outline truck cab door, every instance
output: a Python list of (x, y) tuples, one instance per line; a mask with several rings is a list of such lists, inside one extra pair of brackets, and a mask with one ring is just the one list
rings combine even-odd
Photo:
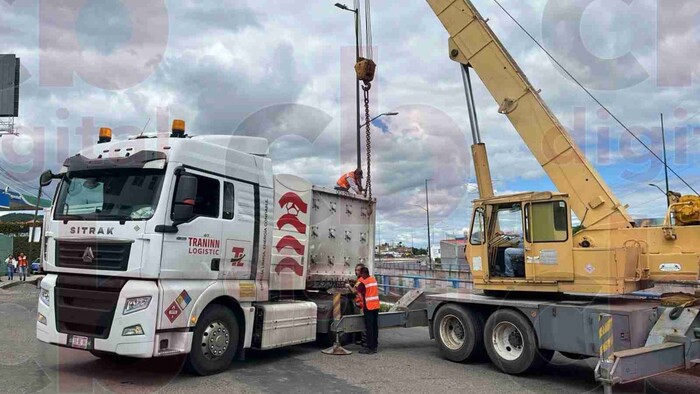
[(225, 249), (219, 272), (219, 279), (255, 280), (255, 272), (257, 267), (253, 267), (253, 245), (255, 230), (256, 207), (254, 187), (252, 184), (228, 180), (224, 182), (223, 214), (223, 239), (225, 243)]
[[(193, 216), (186, 222), (177, 224), (173, 231), (164, 233), (161, 259), (161, 277), (175, 279), (216, 279), (218, 275), (218, 267), (223, 254), (221, 208), (222, 193), (221, 180), (217, 177), (187, 169), (187, 174), (197, 177), (197, 187), (196, 196), (193, 202)], [(177, 194), (178, 181), (176, 178), (170, 212), (172, 212)]]
[(525, 233), (525, 258), (526, 272), (528, 280), (542, 281), (546, 282), (551, 281), (573, 280), (574, 276), (573, 267), (573, 248), (571, 222), (571, 214), (566, 199), (549, 201), (526, 203), (524, 211)]

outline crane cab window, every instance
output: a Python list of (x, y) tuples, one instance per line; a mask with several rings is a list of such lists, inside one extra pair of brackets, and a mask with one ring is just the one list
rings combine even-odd
[(470, 241), (471, 245), (482, 245), (484, 242), (484, 217), (483, 208), (477, 208), (474, 213), (473, 218), (472, 225), (470, 233)]
[(553, 201), (551, 202), (533, 203), (527, 205), (526, 231), (527, 241), (534, 243), (557, 242), (563, 242), (568, 240), (568, 233), (570, 217), (566, 202), (562, 201)]
[(514, 278), (521, 278), (525, 277), (525, 267), (523, 235), (523, 224), (522, 207), (520, 203), (502, 204), (494, 207), (493, 214), (489, 223), (489, 265), (491, 274), (495, 277)]

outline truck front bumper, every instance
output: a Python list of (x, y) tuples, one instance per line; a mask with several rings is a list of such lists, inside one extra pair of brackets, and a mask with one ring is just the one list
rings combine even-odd
[[(104, 338), (92, 337), (88, 334), (63, 332), (58, 331), (59, 320), (56, 315), (60, 313), (55, 289), (57, 285), (58, 276), (54, 274), (48, 274), (41, 282), (42, 294), (48, 292), (48, 298), (41, 296), (38, 302), (37, 329), (37, 339), (43, 342), (61, 346), (76, 347), (70, 340), (75, 336), (88, 337), (87, 347), (82, 350), (92, 350), (139, 358), (149, 358), (155, 356), (157, 339), (156, 328), (158, 309), (158, 286), (154, 281), (128, 280), (119, 293), (109, 331), (108, 337)], [(151, 300), (146, 308), (129, 314), (123, 314), (127, 298), (151, 296)], [(138, 335), (126, 335), (125, 329), (140, 326), (143, 333)], [(85, 306), (86, 312), (91, 308)]]

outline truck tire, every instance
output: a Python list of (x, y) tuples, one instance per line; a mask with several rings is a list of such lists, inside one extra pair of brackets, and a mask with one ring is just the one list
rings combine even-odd
[(464, 362), (484, 354), (483, 332), (484, 326), (483, 317), (478, 313), (460, 305), (454, 304), (446, 304), (439, 309), (435, 315), (433, 329), (436, 338), (436, 342), (441, 353), (446, 358), (455, 362)]
[(533, 371), (552, 359), (553, 351), (539, 349), (534, 329), (526, 317), (517, 311), (510, 309), (502, 309), (495, 312), (487, 319), (484, 331), (484, 340), (487, 353), (493, 364), (505, 373), (516, 375)]
[(186, 362), (186, 367), (193, 373), (199, 375), (211, 375), (226, 370), (236, 355), (239, 339), (239, 324), (233, 312), (228, 308), (222, 305), (209, 305), (202, 314), (194, 330), (191, 349)]

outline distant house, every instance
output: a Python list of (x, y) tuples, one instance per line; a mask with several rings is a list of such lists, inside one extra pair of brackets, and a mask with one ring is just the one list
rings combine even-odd
[(455, 270), (460, 269), (469, 271), (469, 266), (466, 260), (465, 255), (466, 239), (462, 238), (458, 238), (456, 239), (442, 240), (440, 243), (440, 247), (441, 267), (444, 269), (451, 269)]

